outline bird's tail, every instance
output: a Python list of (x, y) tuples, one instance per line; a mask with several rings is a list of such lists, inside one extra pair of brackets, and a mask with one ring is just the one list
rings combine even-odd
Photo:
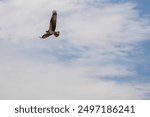
[(60, 32), (58, 31), (56, 32), (54, 32), (54, 36), (57, 37), (59, 36)]

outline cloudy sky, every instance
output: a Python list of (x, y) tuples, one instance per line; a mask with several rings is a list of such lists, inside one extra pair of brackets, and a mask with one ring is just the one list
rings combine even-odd
[[(27, 0), (0, 0), (0, 99), (150, 99), (150, 51), (150, 10), (149, 6), (150, 2), (149, 0), (72, 0), (29, 0), (27, 3)], [(60, 36), (56, 38), (52, 36), (45, 40), (41, 40), (39, 37), (47, 30), (51, 13), (54, 8), (58, 13), (58, 21), (57, 28), (60, 32)]]

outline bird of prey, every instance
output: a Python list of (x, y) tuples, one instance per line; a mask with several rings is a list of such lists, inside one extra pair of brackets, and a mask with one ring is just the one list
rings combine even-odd
[(55, 31), (56, 27), (57, 19), (57, 11), (55, 10), (52, 11), (52, 16), (50, 21), (49, 28), (42, 37), (39, 37), (43, 39), (44, 39), (52, 35), (55, 35), (53, 36), (58, 37), (60, 33), (59, 31)]

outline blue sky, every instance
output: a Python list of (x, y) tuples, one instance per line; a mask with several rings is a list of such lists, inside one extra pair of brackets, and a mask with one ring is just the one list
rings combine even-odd
[[(24, 0), (12, 0), (4, 1), (0, 0), (0, 15), (3, 16), (0, 20), (0, 52), (1, 56), (0, 61), (0, 99), (149, 99), (150, 91), (150, 74), (149, 70), (150, 66), (150, 55), (149, 51), (150, 47), (150, 20), (149, 22), (150, 14), (150, 9), (148, 6), (148, 0), (120, 0), (122, 1), (114, 0), (83, 0), (79, 1), (75, 0), (67, 0), (63, 1), (59, 0), (31, 0), (28, 3)], [(52, 9), (58, 10), (58, 21), (57, 30), (61, 32), (58, 38), (52, 36), (45, 40), (38, 39), (47, 29)]]
[(138, 4), (138, 7), (142, 13), (150, 15), (149, 14), (150, 10), (149, 3), (150, 5), (150, 1), (148, 0), (137, 0)]

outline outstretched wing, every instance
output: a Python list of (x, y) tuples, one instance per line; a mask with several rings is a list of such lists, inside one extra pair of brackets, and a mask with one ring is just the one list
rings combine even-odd
[(39, 37), (44, 39), (50, 36), (52, 34), (45, 32), (47, 33), (43, 34), (44, 35), (41, 37)]
[(57, 12), (54, 10), (52, 13), (52, 17), (51, 18), (49, 27), (49, 31), (51, 31), (55, 32), (57, 19)]

